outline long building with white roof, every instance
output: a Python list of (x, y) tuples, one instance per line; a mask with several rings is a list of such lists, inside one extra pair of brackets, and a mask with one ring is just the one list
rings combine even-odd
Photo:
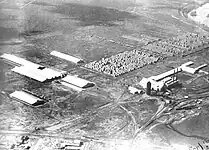
[(42, 69), (30, 67), (26, 66), (22, 66), (20, 67), (16, 67), (11, 70), (17, 73), (28, 77), (38, 81), (41, 82), (43, 82), (47, 80), (52, 80), (52, 79), (61, 77), (65, 72), (65, 71), (60, 72), (49, 68), (40, 68)]
[(17, 73), (28, 77), (38, 81), (40, 82), (44, 82), (45, 81), (63, 77), (64, 74), (66, 74), (66, 71), (61, 71), (49, 68), (47, 68), (43, 66), (29, 61), (11, 54), (4, 54), (0, 57), (6, 60), (11, 63), (16, 65), (17, 66), (13, 68), (12, 71)]
[[(32, 79), (36, 80), (40, 82), (44, 82), (49, 80), (58, 79), (60, 78), (61, 79), (60, 83), (73, 89), (80, 92), (80, 91), (84, 90), (84, 88), (92, 87), (96, 84), (94, 83), (89, 81), (72, 75), (67, 75), (67, 72), (44, 67), (44, 66), (39, 65), (29, 61), (22, 58), (20, 58), (14, 55), (8, 54), (3, 54), (1, 57), (14, 63), (19, 64), (11, 70), (14, 72), (28, 77)], [(73, 57), (72, 60), (75, 62), (79, 62), (80, 60)], [(64, 57), (64, 55), (59, 53), (60, 52), (53, 51), (54, 53), (59, 54), (59, 55)], [(71, 57), (67, 57), (66, 55), (66, 57), (71, 59)]]
[(37, 64), (29, 61), (25, 59), (21, 58), (11, 54), (4, 54), (0, 56), (2, 58), (6, 60), (10, 63), (20, 66), (28, 66), (38, 68), (40, 65)]
[(64, 59), (71, 62), (76, 63), (83, 63), (84, 62), (83, 59), (82, 59), (72, 56), (56, 51), (52, 51), (50, 54), (54, 56), (58, 57), (62, 59)]
[(62, 78), (62, 80), (60, 80), (70, 84), (74, 85), (80, 88), (85, 88), (92, 87), (96, 84), (92, 82), (78, 77), (76, 76), (70, 75), (65, 76), (67, 77)]
[(10, 97), (15, 99), (16, 100), (24, 103), (25, 104), (33, 106), (37, 106), (41, 104), (43, 104), (46, 102), (41, 99), (37, 97), (32, 95), (32, 94), (27, 93), (23, 91), (16, 91), (12, 93), (11, 92)]
[[(171, 86), (176, 84), (177, 82), (178, 84), (178, 80), (174, 75), (180, 72), (184, 71), (188, 73), (194, 74), (199, 72), (200, 71), (204, 72), (205, 71), (200, 70), (208, 65), (206, 64), (204, 64), (198, 67), (194, 68), (188, 67), (193, 64), (195, 63), (191, 61), (188, 62), (181, 65), (181, 66), (171, 70), (163, 73), (156, 76), (152, 76), (148, 78), (143, 78), (139, 83), (143, 88), (147, 88), (147, 83), (150, 82), (151, 84), (151, 88), (155, 90), (161, 91), (163, 88)], [(206, 73), (207, 75), (207, 72)]]

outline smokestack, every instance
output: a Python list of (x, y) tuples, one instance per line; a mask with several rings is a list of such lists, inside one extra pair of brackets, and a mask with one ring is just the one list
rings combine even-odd
[(147, 85), (146, 94), (149, 95), (151, 94), (151, 82), (149, 81), (148, 80)]
[(174, 73), (172, 77), (173, 79), (173, 83), (175, 79), (175, 70), (174, 68)]

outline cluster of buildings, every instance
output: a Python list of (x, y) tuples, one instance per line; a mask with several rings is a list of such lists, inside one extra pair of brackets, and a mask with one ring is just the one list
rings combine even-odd
[(206, 64), (204, 64), (198, 67), (194, 68), (188, 67), (193, 64), (195, 63), (191, 61), (188, 62), (183, 64), (179, 67), (176, 68), (169, 71), (156, 76), (152, 76), (148, 78), (142, 78), (142, 79), (139, 84), (145, 89), (147, 90), (147, 94), (150, 94), (152, 90), (157, 91), (165, 91), (174, 86), (180, 83), (177, 77), (177, 74), (183, 71), (184, 71), (191, 74), (195, 74), (199, 72), (203, 72), (207, 74), (209, 73), (205, 72), (202, 70), (200, 70), (208, 65)]
[[(4, 54), (0, 56), (6, 61), (15, 66), (12, 70), (14, 72), (25, 76), (40, 82), (49, 82), (55, 80), (60, 84), (66, 86), (79, 92), (88, 88), (93, 87), (96, 83), (80, 78), (80, 77), (68, 74), (68, 72), (58, 70), (54, 68), (47, 68), (41, 65), (34, 63), (22, 58), (9, 54)], [(190, 61), (176, 68), (163, 73), (159, 75), (153, 76), (147, 78), (143, 77), (139, 84), (143, 89), (146, 89), (146, 93), (151, 95), (151, 91), (166, 91), (180, 83), (178, 79), (177, 74), (183, 71), (191, 74), (195, 74), (199, 72), (204, 72), (202, 73), (208, 74), (209, 73), (202, 70), (200, 70), (208, 65), (206, 64), (201, 65), (195, 68), (189, 67), (195, 63)], [(22, 101), (33, 106), (37, 106), (46, 102), (46, 100), (43, 100), (27, 91), (16, 91), (9, 95), (14, 98)], [(52, 55), (65, 60), (70, 61), (77, 64), (85, 62), (81, 59), (62, 53), (56, 51), (52, 51), (51, 54)], [(144, 90), (133, 87), (129, 85), (128, 89), (130, 93), (135, 94), (143, 94)]]
[[(4, 54), (0, 56), (2, 59), (15, 67), (11, 69), (11, 71), (42, 83), (55, 81), (61, 84), (79, 92), (83, 90), (94, 86), (95, 84), (96, 83), (81, 78), (77, 76), (70, 75), (67, 71), (63, 71), (53, 68), (48, 68), (44, 66), (34, 63), (23, 58), (18, 57), (14, 55), (8, 54)], [(15, 91), (9, 95), (12, 98), (19, 102), (23, 103), (32, 107), (38, 107), (48, 102), (50, 100), (47, 100), (45, 96), (42, 95), (40, 96), (30, 91), (23, 89), (21, 90)], [(84, 149), (85, 145), (84, 141), (78, 140), (66, 140), (63, 142), (58, 144), (60, 149), (69, 150), (80, 150)], [(54, 51), (50, 54), (66, 60), (77, 64), (85, 62), (81, 59), (62, 53)], [(39, 148), (42, 143), (42, 139), (37, 142), (33, 148), (35, 150), (35, 149), (39, 149)]]
[[(9, 54), (4, 54), (0, 56), (0, 57), (11, 64), (16, 66), (10, 70), (12, 71), (42, 83), (46, 82), (50, 82), (55, 80), (62, 85), (66, 86), (79, 92), (85, 89), (95, 86), (95, 83), (81, 78), (77, 76), (71, 75), (68, 72), (55, 69), (56, 68), (48, 68), (44, 66), (34, 63), (22, 58)], [(143, 77), (139, 84), (142, 88), (140, 89), (130, 86), (129, 85), (128, 89), (131, 94), (144, 94), (144, 89), (146, 89), (146, 94), (150, 95), (152, 91), (166, 91), (178, 84), (179, 84), (179, 80), (177, 74), (183, 71), (192, 74), (196, 74), (200, 72), (207, 74), (209, 73), (202, 70), (200, 70), (208, 65), (206, 64), (201, 65), (195, 68), (189, 67), (195, 63), (190, 61), (176, 68), (155, 76), (152, 76), (147, 78)], [(38, 96), (29, 91), (25, 90), (15, 91), (9, 95), (10, 97), (33, 107), (37, 107), (49, 101), (43, 97)], [(84, 143), (80, 140), (74, 140), (72, 143), (66, 142), (60, 144), (61, 149), (66, 149), (64, 150), (71, 149), (80, 150), (84, 148)], [(53, 51), (50, 55), (56, 56), (60, 58), (77, 64), (85, 62), (81, 59), (70, 56), (59, 52)], [(60, 124), (59, 125), (47, 128), (47, 130), (55, 130), (62, 127), (64, 125)], [(39, 142), (34, 146), (38, 148), (40, 143)]]
[[(4, 54), (0, 56), (0, 57), (9, 63), (15, 66), (15, 67), (11, 69), (11, 71), (42, 83), (47, 82), (51, 82), (55, 80), (60, 84), (68, 87), (79, 92), (86, 89), (87, 88), (93, 87), (96, 83), (81, 78), (77, 76), (71, 75), (66, 71), (62, 71), (54, 68), (48, 68), (44, 66), (37, 64), (22, 58), (9, 54)], [(23, 90), (21, 91), (16, 91), (10, 94), (11, 97), (17, 100), (30, 105), (33, 106), (38, 106), (45, 103), (47, 101), (27, 91)], [(74, 63), (81, 63), (84, 61), (83, 60), (69, 55), (54, 51), (50, 54), (69, 61), (70, 61)]]

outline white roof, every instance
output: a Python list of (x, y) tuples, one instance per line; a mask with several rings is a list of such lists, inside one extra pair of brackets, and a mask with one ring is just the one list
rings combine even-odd
[(149, 79), (143, 77), (141, 81), (139, 83), (143, 88), (147, 88), (147, 81), (148, 83)]
[(30, 104), (34, 104), (35, 103), (39, 100), (42, 100), (34, 96), (23, 91), (16, 91), (12, 93), (11, 92), (10, 97), (13, 97), (28, 103)]
[(63, 73), (66, 71), (58, 71), (50, 68), (46, 68), (42, 70), (38, 69), (37, 69), (40, 73), (41, 71), (41, 74), (45, 75), (47, 79), (50, 79), (54, 77), (58, 77)]
[(141, 93), (143, 91), (141, 90), (131, 86), (128, 87), (128, 88), (130, 92), (130, 93), (135, 94), (136, 92)]
[(57, 57), (64, 59), (68, 61), (70, 61), (74, 63), (78, 63), (84, 60), (82, 60), (82, 59), (71, 56), (57, 51), (52, 51), (50, 54)]
[(16, 67), (11, 70), (13, 71), (20, 74), (31, 78), (41, 82), (45, 81), (47, 78), (46, 79), (46, 75), (43, 74), (36, 69), (26, 67), (22, 66), (23, 67)]
[(45, 128), (47, 131), (54, 131), (66, 126), (66, 124), (59, 124)]
[(94, 84), (94, 83), (89, 81), (75, 76), (69, 75), (66, 76), (66, 77), (62, 79), (62, 80), (66, 82), (77, 86), (81, 88), (85, 87), (86, 85), (90, 83), (90, 84)]
[(181, 67), (183, 71), (193, 74), (194, 74), (196, 70), (195, 69), (190, 67), (183, 66)]
[(83, 89), (74, 85), (68, 83), (64, 81), (61, 81), (61, 84), (70, 88), (76, 91), (81, 92)]
[(195, 63), (191, 61), (190, 61), (188, 62), (187, 62), (181, 65), (180, 67), (185, 66), (189, 66), (193, 64)]
[(34, 63), (26, 60), (22, 58), (18, 57), (14, 55), (8, 54), (5, 54), (1, 55), (1, 57), (10, 61), (14, 62), (23, 66), (28, 66), (36, 68), (38, 68), (40, 65)]
[(77, 146), (77, 148), (79, 148), (82, 141), (78, 139), (74, 139), (70, 140), (69, 139), (67, 140), (62, 140), (62, 143), (59, 143), (64, 146), (66, 145), (71, 146)]
[(81, 146), (77, 147), (79, 146), (68, 146), (67, 144), (67, 149), (74, 150), (81, 150), (83, 146), (79, 147)]
[[(206, 65), (208, 64), (204, 64), (199, 66), (195, 68), (187, 67), (189, 65), (184, 65), (184, 63), (181, 67), (182, 70), (189, 73), (194, 74), (198, 72), (199, 70), (200, 72), (200, 68), (201, 69), (208, 66)], [(189, 62), (188, 61), (188, 63), (189, 63)], [(185, 64), (186, 64), (186, 63), (185, 62)]]
[(11, 70), (22, 75), (29, 77), (38, 81), (42, 82), (48, 79), (51, 79), (55, 77), (59, 77), (62, 73), (63, 72), (59, 72), (55, 70), (49, 68), (45, 68), (41, 70), (36, 68), (31, 68), (23, 66), (19, 67), (16, 67)]

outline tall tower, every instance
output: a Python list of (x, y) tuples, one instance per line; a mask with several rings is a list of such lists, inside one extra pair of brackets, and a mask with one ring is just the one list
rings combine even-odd
[(149, 81), (148, 80), (147, 85), (146, 94), (149, 95), (151, 94), (151, 82)]

